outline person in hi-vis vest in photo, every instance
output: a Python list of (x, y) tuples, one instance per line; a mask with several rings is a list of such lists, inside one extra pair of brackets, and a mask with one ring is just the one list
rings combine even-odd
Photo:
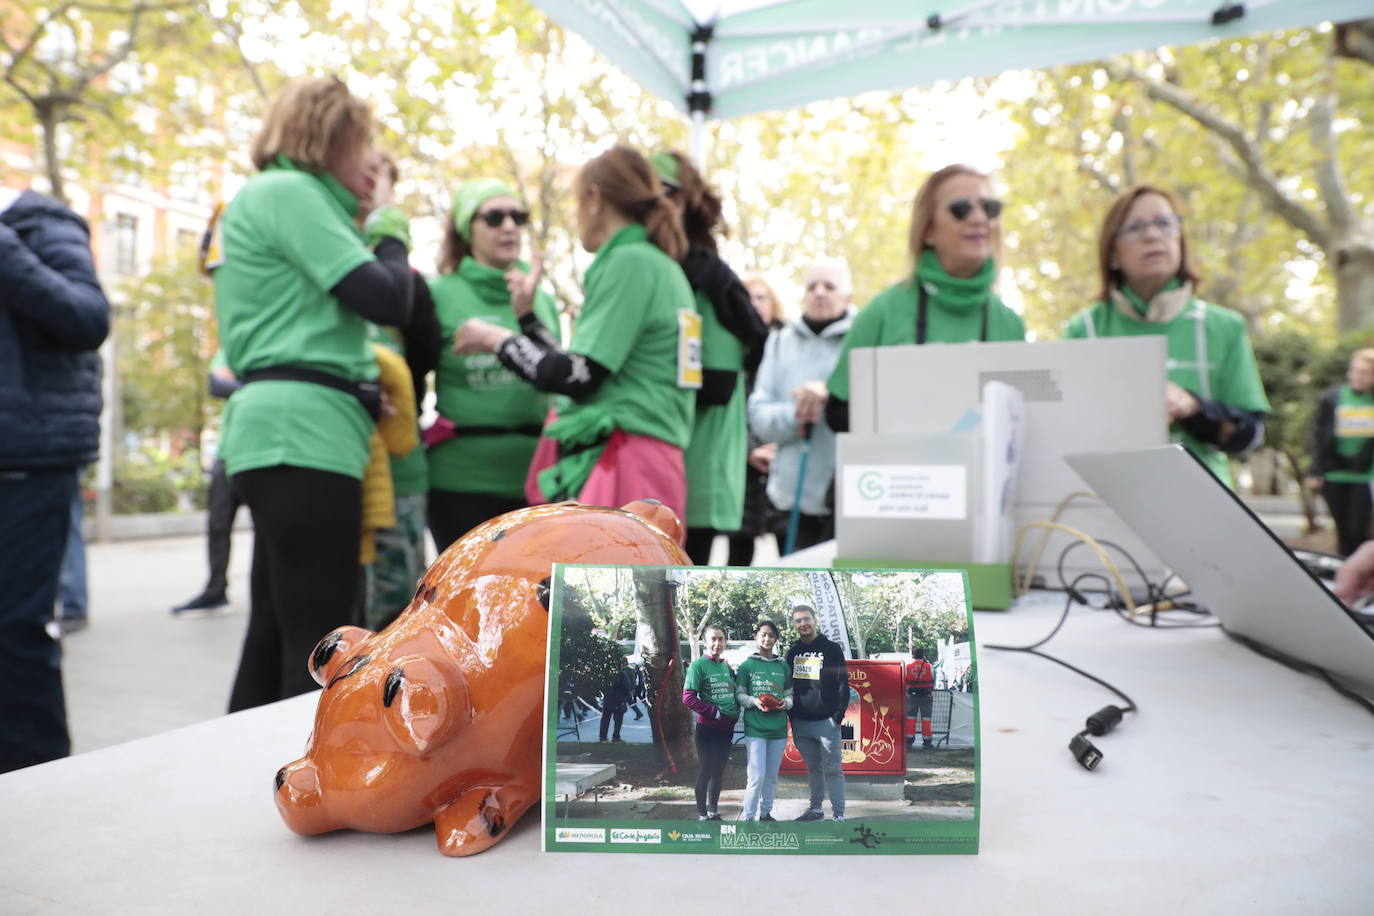
[[(932, 714), (932, 704), (934, 680), (933, 668), (925, 658), (924, 649), (917, 648), (912, 651), (912, 661), (905, 666), (905, 676), (908, 716), (913, 720), (919, 718), (923, 749), (933, 747)], [(908, 746), (914, 745), (915, 736), (913, 732), (908, 741)]]
[(1308, 486), (1324, 497), (1337, 532), (1338, 553), (1348, 557), (1368, 538), (1372, 512), (1370, 485), (1374, 480), (1374, 349), (1366, 348), (1353, 353), (1344, 383), (1324, 391), (1315, 413)]

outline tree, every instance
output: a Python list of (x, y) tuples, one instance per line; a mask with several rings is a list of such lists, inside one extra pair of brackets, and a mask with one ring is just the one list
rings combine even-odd
[(670, 699), (681, 697), (686, 672), (678, 653), (679, 639), (674, 605), (680, 598), (680, 580), (671, 581), (666, 570), (654, 567), (640, 567), (633, 572), (636, 605), (640, 609), (639, 634), (648, 703), (654, 713), (649, 717), (654, 744), (662, 752), (665, 770), (674, 773), (686, 763), (696, 759), (692, 739), (693, 715), (681, 702), (659, 701), (660, 696)]

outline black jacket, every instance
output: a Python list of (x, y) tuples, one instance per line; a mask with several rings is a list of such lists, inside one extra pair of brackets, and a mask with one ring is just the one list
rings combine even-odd
[(1344, 456), (1336, 451), (1335, 418), (1342, 386), (1338, 384), (1328, 389), (1321, 395), (1315, 412), (1310, 464), (1308, 470), (1310, 476), (1320, 477), (1331, 471), (1344, 471), (1367, 472), (1374, 464), (1374, 438), (1367, 440), (1355, 456)]
[(0, 469), (74, 467), (94, 461), (98, 454), (101, 401), (101, 360), (96, 352), (109, 331), (110, 309), (95, 272), (86, 222), (59, 202), (28, 190), (0, 214)]
[[(848, 707), (849, 693), (847, 662), (839, 645), (819, 633), (809, 645), (799, 641), (792, 645), (784, 658), (793, 678), (793, 706), (789, 713), (792, 718), (816, 721), (842, 715)], [(804, 660), (799, 666), (798, 659)]]

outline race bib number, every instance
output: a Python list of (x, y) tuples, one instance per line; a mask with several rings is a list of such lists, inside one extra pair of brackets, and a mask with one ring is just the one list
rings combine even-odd
[(1368, 438), (1374, 435), (1374, 407), (1366, 406), (1347, 406), (1336, 409), (1336, 436), (1343, 438)]
[(793, 678), (798, 679), (819, 681), (822, 665), (822, 658), (814, 656), (799, 656), (794, 659)]
[(221, 217), (224, 206), (223, 200), (216, 204), (200, 242), (198, 253), (198, 265), (201, 273), (208, 276), (217, 268), (223, 265), (224, 261)]
[(693, 310), (683, 309), (678, 312), (679, 325), (677, 387), (687, 389), (700, 389), (702, 384), (702, 321), (700, 315)]

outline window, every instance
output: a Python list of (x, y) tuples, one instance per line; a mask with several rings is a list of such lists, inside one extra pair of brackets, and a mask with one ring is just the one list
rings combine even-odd
[(115, 219), (114, 234), (114, 268), (117, 273), (124, 275), (133, 275), (137, 269), (137, 246), (138, 218), (128, 214), (117, 214)]

